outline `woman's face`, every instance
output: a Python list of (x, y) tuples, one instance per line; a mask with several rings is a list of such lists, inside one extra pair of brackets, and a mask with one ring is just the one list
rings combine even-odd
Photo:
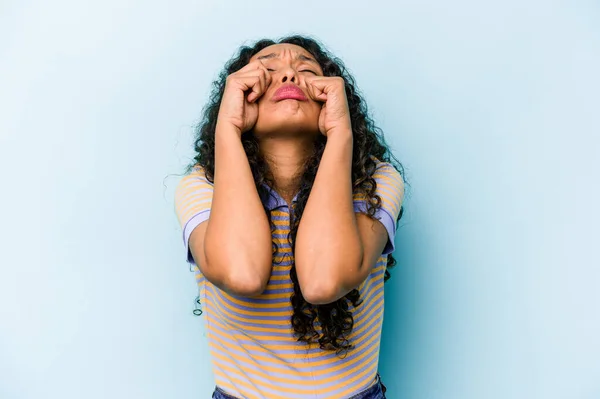
[(291, 44), (277, 44), (265, 48), (253, 56), (250, 61), (259, 60), (268, 69), (272, 79), (270, 85), (258, 101), (258, 118), (254, 128), (255, 136), (278, 135), (314, 135), (319, 134), (318, 122), (322, 103), (312, 100), (308, 94), (305, 80), (306, 76), (323, 76), (323, 72), (319, 64), (313, 56), (302, 47)]

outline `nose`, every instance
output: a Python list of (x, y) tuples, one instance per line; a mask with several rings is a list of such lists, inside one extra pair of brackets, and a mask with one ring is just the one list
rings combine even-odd
[(299, 82), (297, 74), (295, 70), (295, 69), (290, 66), (287, 66), (282, 72), (281, 82), (284, 83), (288, 83), (292, 82), (298, 84), (299, 84)]

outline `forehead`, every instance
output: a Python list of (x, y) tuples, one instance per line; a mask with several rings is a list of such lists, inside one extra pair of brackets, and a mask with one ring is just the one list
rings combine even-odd
[(291, 52), (294, 57), (298, 55), (303, 55), (312, 59), (314, 59), (313, 55), (302, 47), (297, 45), (285, 43), (275, 44), (267, 47), (263, 49), (253, 56), (250, 60), (254, 60), (261, 56), (267, 55), (273, 53), (279, 56), (286, 52)]

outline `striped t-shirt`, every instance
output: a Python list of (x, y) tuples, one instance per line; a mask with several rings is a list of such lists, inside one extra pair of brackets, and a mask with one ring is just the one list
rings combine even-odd
[[(189, 248), (189, 237), (195, 227), (209, 219), (214, 185), (207, 180), (201, 167), (197, 166), (179, 182), (175, 195), (175, 210), (183, 231), (183, 241), (187, 252), (186, 260), (194, 266), (207, 333), (216, 384), (228, 394), (241, 398), (347, 398), (373, 385), (376, 381), (384, 303), (384, 276), (388, 254), (393, 251), (397, 217), (399, 213), (403, 196), (403, 181), (399, 172), (388, 163), (377, 161), (378, 167), (374, 175), (377, 185), (377, 193), (382, 201), (382, 208), (374, 215), (386, 228), (389, 238), (385, 248), (366, 280), (358, 288), (363, 302), (355, 308), (349, 303), (354, 319), (354, 326), (349, 338), (354, 347), (343, 359), (333, 351), (321, 350), (319, 345), (296, 341), (290, 319), (293, 312), (290, 300), (294, 287), (289, 275), (293, 256), (288, 240), (290, 216), (287, 202), (272, 189), (267, 206), (274, 224), (273, 238), (280, 252), (275, 255), (270, 279), (266, 289), (261, 295), (251, 298), (231, 295), (219, 289), (205, 278), (196, 265)], [(355, 194), (353, 199), (355, 212), (366, 211), (365, 198)], [(320, 332), (317, 324), (314, 329)]]

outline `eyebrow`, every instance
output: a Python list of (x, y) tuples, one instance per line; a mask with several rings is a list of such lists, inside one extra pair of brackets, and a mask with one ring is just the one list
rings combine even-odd
[[(300, 60), (312, 62), (318, 65), (318, 62), (314, 59), (310, 57), (306, 56), (302, 54), (300, 54), (295, 58)], [(266, 55), (260, 56), (256, 58), (260, 60), (267, 59), (279, 58), (278, 54), (274, 53), (271, 53)]]

